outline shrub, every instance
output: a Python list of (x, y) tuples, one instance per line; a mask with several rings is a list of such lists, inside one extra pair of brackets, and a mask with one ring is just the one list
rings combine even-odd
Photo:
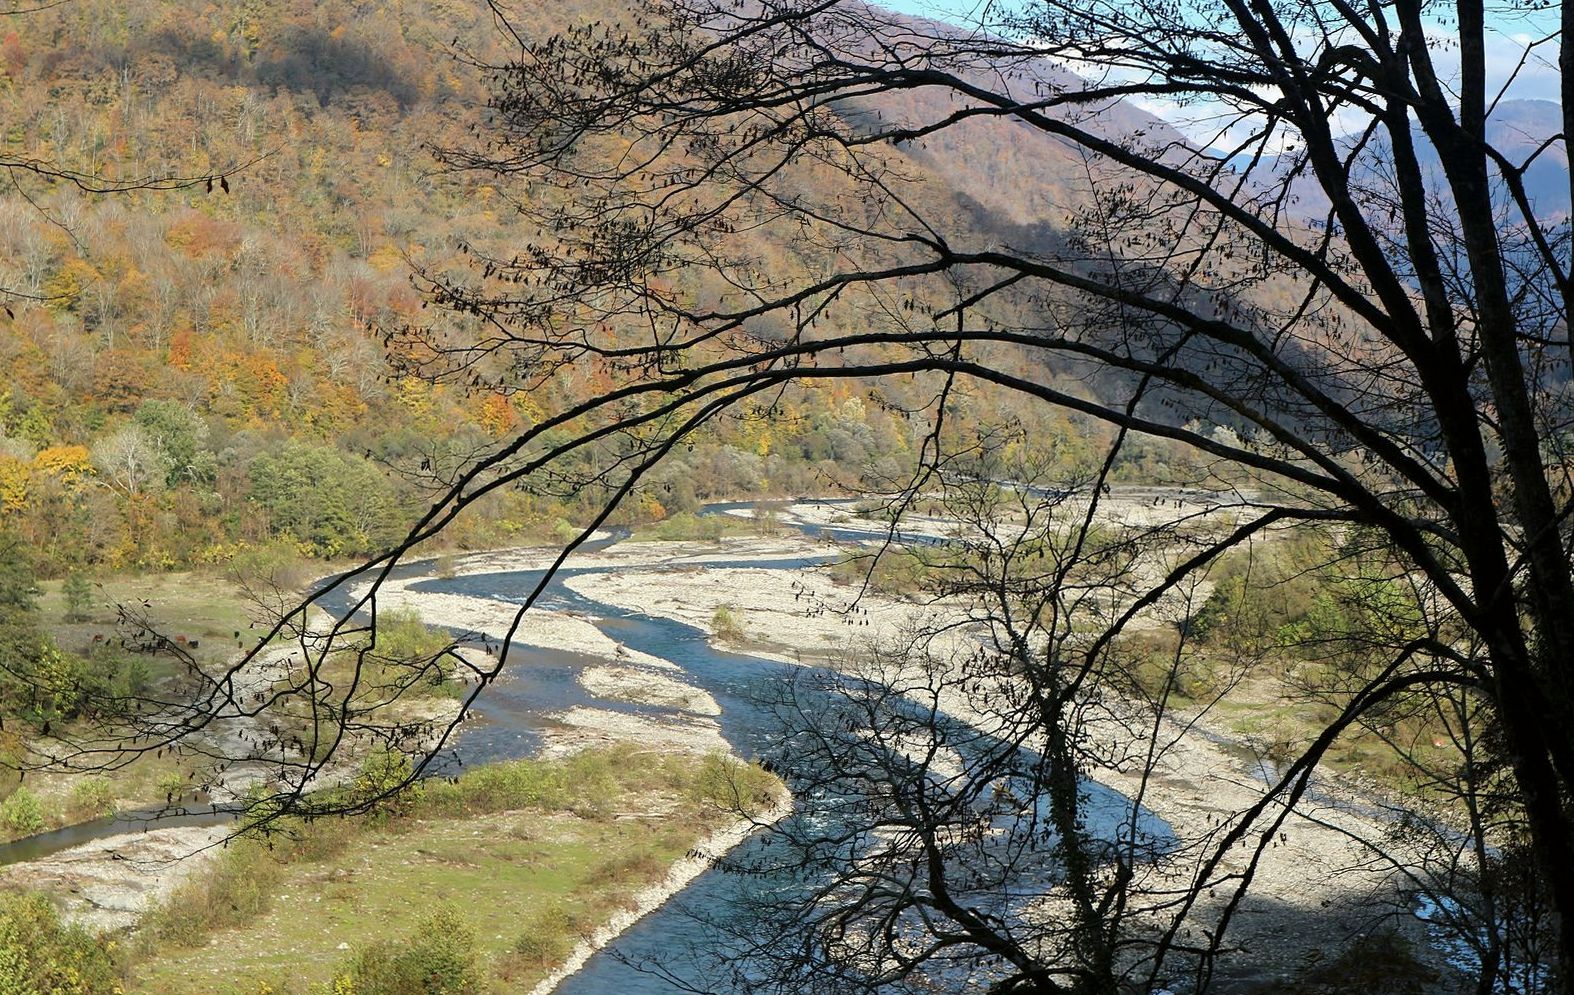
[(43, 831), (45, 823), (41, 805), (37, 796), (26, 787), (20, 786), (0, 804), (0, 822), (15, 835), (29, 835)]
[(91, 818), (115, 814), (115, 800), (110, 782), (106, 777), (94, 776), (80, 779), (73, 785), (71, 793), (72, 806), (76, 814)]
[(163, 794), (172, 802), (184, 795), (190, 787), (190, 780), (181, 770), (171, 770), (159, 776), (155, 783), (155, 791)]
[(725, 536), (750, 532), (750, 523), (736, 516), (719, 514), (707, 515), (698, 515), (688, 512), (681, 512), (639, 530), (636, 538), (640, 540), (679, 541), (703, 540), (715, 541)]
[(292, 591), (302, 587), (312, 579), (315, 571), (298, 544), (287, 542), (274, 542), (268, 544), (248, 547), (239, 552), (230, 560), (227, 572), (232, 580), (249, 590), (264, 591), (277, 590)]
[(121, 991), (118, 974), (107, 942), (97, 940), (80, 927), (63, 925), (50, 901), (39, 895), (0, 895), (0, 991), (8, 995), (108, 995)]
[(377, 642), (379, 655), (402, 661), (431, 659), (450, 645), (450, 638), (440, 630), (427, 626), (415, 609), (390, 609), (379, 613), (377, 629)]
[(356, 953), (347, 973), (335, 980), (337, 986), (346, 978), (354, 995), (469, 995), (483, 991), (482, 973), (472, 928), (452, 906), (443, 906), (417, 926), (413, 932), (400, 940), (375, 942)]
[(649, 883), (662, 879), (668, 873), (668, 863), (660, 855), (642, 845), (631, 845), (605, 856), (590, 871), (585, 880), (588, 885), (626, 884), (630, 882)]
[(444, 787), (452, 787), (454, 794), (451, 800), (465, 813), (476, 814), (533, 807), (555, 807), (563, 803), (569, 796), (569, 780), (562, 766), (526, 760), (506, 764), (490, 765), (472, 770), (464, 775), (456, 786), (432, 785), (434, 806), (450, 801), (450, 797), (439, 794)]
[(380, 695), (393, 686), (406, 688), (405, 692), (417, 696), (462, 696), (465, 685), (451, 677), (444, 653), (453, 643), (444, 631), (426, 625), (414, 609), (393, 609), (380, 613), (377, 624), (375, 653), (367, 658), (377, 666), (370, 676), (370, 686)]
[(400, 814), (408, 810), (414, 799), (407, 785), (412, 775), (413, 768), (410, 759), (398, 749), (384, 748), (371, 753), (363, 762), (352, 788), (352, 799), (358, 803), (373, 803), (378, 811)]
[(241, 839), (232, 842), (211, 872), (193, 876), (173, 892), (163, 905), (150, 912), (144, 923), (143, 935), (149, 940), (155, 939), (188, 946), (197, 944), (212, 930), (240, 924), (265, 911), (271, 902), (273, 889), (280, 875), (279, 865), (262, 842), (255, 839)]
[(878, 556), (868, 553), (854, 553), (830, 565), (829, 573), (833, 581), (839, 584), (860, 587), (867, 586), (873, 592), (905, 597), (930, 589), (942, 572), (941, 568), (925, 559), (936, 555), (930, 551), (921, 552), (901, 547), (881, 551)]
[(717, 751), (705, 756), (691, 792), (696, 800), (728, 810), (756, 816), (771, 806), (780, 787), (779, 781), (772, 775), (755, 764), (742, 762)]
[(525, 920), (523, 928), (510, 953), (526, 966), (539, 969), (552, 967), (569, 955), (584, 925), (558, 903), (553, 903), (536, 912)]
[(727, 641), (737, 641), (743, 639), (743, 632), (732, 607), (728, 605), (720, 605), (715, 610), (711, 619), (711, 627), (717, 639)]

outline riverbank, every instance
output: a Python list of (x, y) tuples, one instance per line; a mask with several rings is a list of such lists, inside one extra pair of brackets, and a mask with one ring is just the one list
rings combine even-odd
[(531, 995), (550, 995), (566, 980), (585, 966), (592, 956), (606, 947), (641, 919), (660, 908), (681, 892), (696, 878), (710, 868), (723, 856), (755, 833), (785, 818), (792, 810), (791, 800), (783, 793), (772, 806), (753, 816), (735, 819), (702, 841), (671, 865), (665, 878), (635, 894), (629, 906), (619, 911), (578, 942), (566, 960), (531, 989)]
[[(1381, 924), (1397, 930), (1418, 949), (1425, 949), (1425, 927), (1405, 910), (1402, 879), (1362, 841), (1387, 841), (1390, 827), (1357, 798), (1342, 797), (1336, 786), (1324, 783), (1269, 833), (1257, 828), (1225, 853), (1208, 874), (1189, 927), (1198, 931), (1216, 922), (1233, 896), (1232, 882), (1251, 867), (1253, 885), (1234, 911), (1226, 945), (1231, 950), (1228, 991), (1272, 991), (1300, 975), (1309, 965), (1334, 958), (1348, 942)], [(978, 643), (960, 606), (883, 597), (837, 582), (828, 569), (748, 568), (734, 565), (746, 555), (719, 557), (730, 565), (698, 572), (669, 566), (661, 556), (698, 557), (702, 551), (680, 545), (664, 550), (642, 566), (625, 560), (617, 570), (574, 576), (565, 583), (580, 595), (612, 606), (675, 618), (742, 652), (782, 662), (851, 667), (874, 646), (909, 645), (918, 633), (932, 633), (918, 648), (936, 660), (950, 660)], [(1147, 869), (1146, 890), (1159, 895), (1191, 887), (1220, 840), (1264, 793), (1263, 766), (1246, 747), (1195, 710), (1179, 710), (1165, 718), (1154, 735), (1162, 750), (1150, 776), (1102, 767), (1089, 772), (1094, 779), (1128, 797), (1137, 797), (1189, 843)], [(950, 715), (989, 731), (1002, 721), (976, 705), (980, 699), (952, 686), (940, 698)], [(1091, 727), (1092, 737), (1112, 744), (1131, 735), (1111, 721)], [(819, 544), (806, 540), (795, 550), (800, 557), (820, 551)], [(822, 525), (846, 524), (833, 515), (820, 514)], [(726, 631), (717, 631), (718, 611), (726, 619)], [(788, 551), (773, 547), (771, 558)], [(1131, 516), (1147, 526), (1146, 515)]]
[[(802, 561), (831, 558), (847, 547), (789, 534), (762, 538), (625, 543), (574, 558), (566, 587), (592, 600), (634, 612), (676, 619), (743, 653), (774, 661), (850, 667), (873, 646), (908, 641), (918, 632), (940, 630), (924, 646), (935, 659), (946, 659), (977, 644), (958, 607), (872, 595)], [(1239, 908), (1229, 943), (1247, 954), (1232, 960), (1249, 968), (1232, 979), (1240, 990), (1270, 990), (1308, 963), (1327, 957), (1398, 895), (1394, 881), (1353, 838), (1379, 836), (1385, 827), (1342, 806), (1305, 803), (1264, 846), (1253, 890)], [(585, 613), (537, 608), (525, 616), (506, 667), (511, 674), (532, 666), (531, 650), (574, 656), (574, 677), (594, 702), (550, 714), (543, 754), (558, 757), (620, 742), (639, 742), (672, 753), (704, 754), (723, 749), (715, 698), (686, 680), (682, 667), (623, 645)], [(1097, 780), (1131, 797), (1144, 790), (1144, 804), (1186, 839), (1203, 841), (1148, 868), (1151, 891), (1189, 885), (1208, 844), (1262, 793), (1257, 768), (1223, 736), (1205, 734), (1206, 716), (1176, 715), (1158, 730), (1166, 752), (1148, 782), (1117, 771), (1094, 771)], [(429, 623), (467, 631), (496, 642), (514, 623), (519, 606), (470, 595), (424, 589), (431, 577), (389, 582), (379, 593), (380, 606), (415, 609)], [(555, 550), (494, 551), (445, 562), (444, 578), (547, 568)], [(849, 520), (843, 510), (801, 504), (782, 516), (789, 523), (838, 527), (871, 525)], [(999, 719), (952, 690), (941, 704), (953, 715), (987, 730)], [(641, 908), (656, 908), (688, 880), (681, 868), (637, 899)], [(1194, 919), (1201, 926), (1218, 913), (1229, 893), (1223, 888), (1202, 902)], [(1215, 882), (1243, 870), (1245, 851), (1236, 847), (1212, 874)], [(1115, 736), (1115, 729), (1094, 729), (1095, 736)], [(626, 923), (597, 942), (610, 940)]]
[[(135, 938), (129, 992), (168, 995), (267, 990), (295, 995), (353, 973), (360, 958), (379, 941), (416, 931), (433, 909), (448, 905), (473, 938), (474, 971), (497, 991), (528, 991), (568, 958), (606, 941), (697, 875), (718, 853), (782, 810), (780, 783), (757, 769), (724, 758), (666, 754), (625, 745), (560, 761), (521, 761), (480, 768), (455, 782), (428, 783), (379, 817), (301, 827), (271, 843), (236, 842), (205, 876), (187, 880)], [(754, 818), (742, 820), (726, 808), (730, 784), (741, 785)]]
[(181, 885), (210, 869), (229, 830), (225, 826), (168, 828), (120, 834), (74, 846), (42, 858), (0, 867), (0, 889), (15, 892), (39, 892), (50, 896), (67, 920), (81, 925), (93, 933), (121, 932), (135, 927), (147, 910), (167, 900)]
[[(564, 586), (586, 598), (629, 611), (674, 619), (709, 634), (712, 641), (767, 660), (850, 668), (875, 645), (906, 645), (923, 633), (921, 649), (936, 661), (954, 658), (979, 645), (979, 633), (960, 606), (882, 596), (839, 581), (828, 568), (775, 563), (830, 558), (848, 547), (794, 534), (771, 537), (625, 543), (574, 560)], [(1344, 804), (1303, 800), (1271, 835), (1252, 832), (1217, 863), (1191, 920), (1197, 930), (1215, 922), (1232, 894), (1227, 885), (1254, 860), (1254, 885), (1235, 911), (1229, 934), (1236, 990), (1270, 989), (1340, 951), (1346, 939), (1386, 919), (1419, 944), (1425, 937), (1420, 922), (1400, 913), (1401, 883), (1359, 840), (1382, 840), (1388, 826)], [(1260, 767), (1233, 738), (1210, 727), (1207, 715), (1178, 712), (1166, 718), (1156, 733), (1164, 748), (1149, 778), (1106, 768), (1090, 771), (1095, 780), (1131, 798), (1140, 793), (1147, 808), (1193, 843), (1147, 869), (1150, 891), (1161, 892), (1190, 886), (1215, 843), (1264, 791)], [(536, 608), (527, 615), (515, 642), (602, 660), (618, 669), (617, 680), (606, 680), (604, 666), (588, 665), (579, 678), (590, 692), (614, 701), (676, 703), (674, 685), (700, 701), (702, 693), (665, 665), (642, 659), (582, 616)], [(715, 723), (679, 708), (665, 716), (635, 715), (606, 708), (578, 707), (551, 716), (560, 726), (547, 734), (549, 755), (624, 739), (699, 751), (715, 747)], [(431, 621), (498, 635), (512, 623), (518, 606), (415, 589), (414, 581), (392, 584), (382, 595), (391, 604), (413, 607)], [(546, 567), (551, 558), (539, 550), (489, 554), (456, 562), (456, 576)], [(802, 504), (781, 513), (785, 523), (868, 530), (879, 525), (854, 518), (844, 507)], [(1171, 501), (1162, 509), (1144, 494), (1115, 505), (1111, 512), (1132, 527), (1149, 528), (1175, 510)], [(942, 706), (955, 717), (989, 731), (1001, 721), (953, 688), (942, 697)], [(1202, 516), (1208, 505), (1183, 503), (1180, 514)], [(1091, 733), (1112, 741), (1120, 734), (1112, 723)]]
[[(520, 605), (484, 597), (429, 589), (434, 577), (391, 578), (376, 592), (380, 609), (412, 610), (428, 623), (466, 634), (473, 641), (499, 646), (511, 629), (514, 633), (503, 670), (518, 673), (542, 653), (553, 660), (568, 656), (583, 661), (575, 677), (591, 701), (543, 715), (542, 756), (558, 757), (619, 742), (641, 742), (696, 754), (730, 750), (717, 720), (720, 709), (712, 696), (686, 680), (679, 665), (619, 643), (586, 614), (536, 605), (520, 619)], [(627, 542), (572, 558), (573, 571), (643, 571), (655, 567), (674, 576), (706, 576), (718, 571), (714, 564), (737, 560), (760, 562), (831, 556), (838, 547), (793, 535), (711, 540)], [(544, 570), (555, 561), (557, 550), (527, 548), (484, 552), (448, 561), (444, 579)], [(633, 610), (667, 615), (657, 598), (629, 607)], [(652, 706), (645, 712), (597, 705), (596, 700), (615, 704)], [(370, 582), (359, 582), (350, 588), (354, 598), (364, 596)]]

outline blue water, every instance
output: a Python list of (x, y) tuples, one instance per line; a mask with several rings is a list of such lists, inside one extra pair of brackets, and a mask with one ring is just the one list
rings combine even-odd
[[(823, 675), (827, 684), (847, 681), (827, 673), (713, 648), (702, 630), (680, 622), (599, 603), (571, 591), (564, 582), (605, 568), (567, 567), (542, 586), (543, 571), (506, 571), (448, 579), (432, 578), (412, 583), (413, 590), (452, 593), (522, 605), (541, 586), (536, 604), (547, 609), (579, 613), (627, 648), (670, 661), (685, 670), (687, 681), (711, 694), (722, 708), (718, 719), (723, 737), (745, 758), (766, 758), (793, 783), (792, 761), (783, 752), (785, 729), (776, 705), (784, 686), (804, 687)], [(713, 949), (721, 939), (712, 923), (743, 903), (760, 879), (714, 869), (703, 874), (673, 900), (639, 922), (558, 989), (567, 995), (664, 995), (705, 990), (705, 963), (686, 960), (688, 950)], [(679, 717), (669, 709), (593, 697), (577, 681), (581, 671), (601, 658), (511, 645), (502, 677), (485, 690), (456, 747), (466, 765), (534, 755), (554, 722), (549, 715), (580, 705), (660, 717)], [(1084, 785), (1089, 827), (1112, 839), (1131, 813), (1128, 799), (1091, 781)], [(27, 859), (124, 828), (104, 824), (65, 829), (61, 840), (36, 838), (10, 845), (19, 851), (8, 859)], [(1003, 745), (941, 715), (935, 719), (967, 764), (969, 756), (998, 755)], [(877, 542), (888, 538), (884, 530), (800, 526), (810, 536), (841, 542)], [(767, 561), (714, 562), (707, 567), (802, 570), (835, 557), (830, 551), (825, 556)], [(766, 863), (767, 834), (760, 834), (732, 852), (727, 863), (746, 865)], [(1138, 833), (1161, 849), (1171, 837), (1169, 827), (1145, 812), (1138, 819)], [(796, 813), (792, 819), (836, 819), (837, 799), (822, 796), (813, 814)], [(1038, 893), (1054, 871), (1045, 865), (1041, 876), (1023, 875), (1022, 894)], [(431, 572), (429, 562), (400, 565), (395, 576), (420, 577)], [(348, 598), (337, 592), (319, 603), (332, 613), (348, 610)], [(1032, 800), (1036, 793), (1021, 784), (1008, 784), (1013, 793)], [(587, 552), (620, 541), (622, 535), (581, 547)], [(712, 514), (747, 505), (715, 505), (706, 510)], [(1037, 759), (1022, 750), (1024, 770)], [(906, 541), (933, 542), (919, 536)]]
[[(778, 770), (790, 768), (778, 749), (784, 728), (772, 701), (778, 689), (815, 671), (714, 648), (703, 631), (672, 619), (648, 615), (593, 601), (568, 589), (563, 581), (603, 571), (599, 568), (565, 568), (543, 590), (536, 604), (597, 619), (598, 628), (628, 648), (673, 662), (685, 671), (687, 681), (711, 694), (721, 707), (719, 722), (723, 736), (743, 757), (771, 759)], [(671, 902), (646, 917), (558, 989), (570, 995), (665, 995), (705, 989), (704, 974), (708, 963), (689, 959), (687, 951), (712, 948), (721, 940), (711, 921), (727, 918), (759, 880), (714, 869), (703, 874)], [(543, 715), (579, 705), (650, 715), (679, 715), (657, 707), (605, 700), (589, 695), (577, 682), (578, 669), (594, 661), (544, 653), (516, 645), (510, 652), (505, 678), (489, 688), (481, 704), (483, 725), (466, 731), (459, 749), (468, 764), (515, 756), (535, 750), (549, 721)], [(421, 581), (413, 590), (460, 594), (522, 604), (542, 582), (542, 571), (520, 571)], [(1131, 813), (1128, 799), (1091, 781), (1084, 786), (1089, 825), (1106, 829), (1111, 837)], [(804, 569), (827, 558), (709, 563), (731, 568)], [(1145, 812), (1137, 831), (1161, 849), (1172, 838), (1168, 826)], [(749, 866), (764, 859), (765, 837), (757, 836), (732, 853), (728, 861)], [(999, 750), (999, 742), (971, 731), (953, 740), (980, 751)], [(882, 537), (880, 533), (838, 529), (850, 540)], [(1023, 895), (1039, 893), (1046, 881), (1023, 879)], [(820, 818), (835, 805), (825, 805), (815, 815)]]

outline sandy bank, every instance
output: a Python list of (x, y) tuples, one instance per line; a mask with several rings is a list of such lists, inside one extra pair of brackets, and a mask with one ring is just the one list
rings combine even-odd
[(697, 717), (658, 718), (586, 706), (577, 706), (551, 716), (557, 727), (546, 731), (541, 756), (557, 758), (590, 748), (623, 742), (700, 754), (715, 752), (731, 753), (730, 745), (722, 736), (718, 723), (710, 719)]
[[(418, 578), (413, 580), (390, 580), (379, 590), (377, 599), (380, 609), (409, 609), (418, 612), (424, 622), (472, 634), (496, 644), (501, 642), (519, 614), (521, 606), (480, 597), (442, 592), (414, 590), (414, 586), (426, 582), (430, 578)], [(540, 649), (613, 659), (620, 658), (654, 669), (676, 670), (674, 665), (659, 658), (629, 651), (596, 627), (592, 620), (573, 613), (553, 611), (537, 607), (527, 613), (513, 637), (513, 643)], [(365, 592), (367, 584), (354, 588), (357, 598)], [(514, 665), (525, 665), (516, 656)]]
[(205, 869), (218, 853), (216, 846), (228, 835), (227, 827), (212, 827), (160, 829), (114, 836), (73, 847), (40, 859), (0, 868), (0, 888), (18, 891), (40, 891), (55, 897), (66, 917), (96, 933), (132, 928), (149, 907), (166, 899), (184, 880)]
[(580, 672), (579, 681), (589, 692), (599, 697), (662, 707), (704, 716), (718, 716), (721, 712), (720, 706), (710, 694), (665, 674), (633, 666), (592, 666)]

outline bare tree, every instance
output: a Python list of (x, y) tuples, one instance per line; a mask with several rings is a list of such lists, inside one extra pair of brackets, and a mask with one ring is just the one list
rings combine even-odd
[[(1166, 687), (1186, 649), (1182, 640), (1159, 681), (1143, 682), (1127, 649), (1101, 637), (1111, 616), (1130, 610), (1145, 591), (1139, 579), (1155, 559), (1179, 552), (1170, 530), (1110, 529), (1086, 480), (1046, 479), (1043, 466), (1002, 459), (998, 437), (947, 458), (935, 471), (927, 495), (948, 513), (950, 541), (899, 553), (919, 556), (932, 576), (929, 618), (894, 645), (858, 645), (836, 671), (809, 671), (770, 702), (783, 724), (777, 757), (800, 801), (796, 817), (772, 833), (768, 855), (734, 869), (797, 887), (766, 886), (711, 923), (729, 958), (743, 955), (744, 990), (845, 992), (961, 990), (1113, 992), (1179, 970), (1163, 929), (1175, 914), (1176, 870), (1207, 854), (1206, 841), (1184, 841), (1143, 807), (1142, 790), (1125, 797), (1086, 778), (1097, 772), (1120, 774), (1144, 791), (1171, 743)], [(1187, 598), (1166, 606), (1185, 618)], [(1223, 521), (1198, 530), (1217, 535)]]
[(163, 488), (169, 468), (169, 459), (161, 449), (158, 441), (147, 429), (137, 424), (129, 424), (95, 442), (91, 455), (93, 463), (107, 485), (119, 490), (132, 499), (147, 491)]
[[(973, 382), (1100, 420), (1122, 433), (1170, 439), (1259, 491), (1255, 515), (1153, 584), (1145, 606), (1230, 549), (1280, 522), (1314, 520), (1361, 529), (1432, 614), (1415, 635), (1340, 689), (1340, 717), (1290, 764), (1276, 791), (1293, 801), (1344, 730), (1410, 699), (1467, 700), (1472, 736), (1499, 757), (1511, 788), (1504, 816), (1529, 844), (1559, 922), (1574, 914), (1569, 791), (1574, 759), (1566, 662), (1573, 634), (1563, 391), (1568, 303), (1567, 226), (1539, 215), (1523, 176), (1558, 137), (1515, 159), (1486, 138), (1503, 80), (1488, 76), (1486, 11), (1462, 3), (1456, 68), (1417, 3), (1358, 9), (1335, 3), (1072, 4), (1041, 0), (974, 33), (887, 16), (846, 0), (649, 3), (625, 24), (590, 24), (542, 41), (523, 36), (513, 60), (493, 67), (493, 127), (484, 148), (439, 150), (448, 166), (512, 179), (534, 240), (468, 245), (479, 266), (473, 279), (429, 278), (435, 302), (483, 318), (485, 334), (467, 339), (414, 329), (429, 376), (546, 378), (582, 362), (611, 362), (628, 375), (624, 386), (571, 412), (594, 437), (621, 430), (649, 460), (718, 411), (761, 404), (792, 382), (938, 375), (937, 420), (953, 384)], [(952, 191), (918, 179), (939, 174), (978, 198), (989, 198), (989, 151), (1071, 159), (1087, 179), (1040, 228), (968, 223)], [(1156, 100), (1215, 123), (1210, 141), (1191, 141), (1119, 101)], [(1064, 390), (1036, 371), (1094, 371), (1095, 392)], [(795, 267), (766, 265), (760, 244), (793, 246)], [(1502, 830), (1480, 834), (1477, 864), (1509, 841)], [(1563, 976), (1574, 966), (1574, 941), (1556, 943)], [(1113, 640), (1134, 616), (1120, 614), (1106, 628)], [(925, 464), (944, 458), (937, 431)]]
[[(1443, 709), (1468, 761), (1438, 788), (1467, 810), (1465, 839), (1445, 864), (1486, 882), (1520, 851), (1539, 872), (1520, 919), (1455, 901), (1455, 913), (1486, 926), (1481, 991), (1491, 990), (1503, 945), (1529, 920), (1551, 932), (1555, 978), (1574, 975), (1574, 828), (1570, 821), (1574, 577), (1567, 551), (1571, 489), (1566, 469), (1567, 225), (1538, 215), (1523, 175), (1560, 137), (1516, 159), (1486, 139), (1494, 100), (1483, 6), (1457, 5), (1459, 67), (1449, 70), (1423, 4), (1355, 8), (1333, 1), (1078, 4), (1039, 0), (975, 33), (886, 16), (851, 0), (652, 0), (625, 24), (592, 24), (534, 40), (497, 8), (518, 52), (491, 67), (493, 126), (481, 148), (437, 150), (450, 169), (488, 172), (513, 196), (531, 237), (472, 242), (473, 274), (424, 274), (429, 299), (466, 319), (388, 332), (411, 373), (513, 391), (595, 368), (616, 370), (617, 384), (537, 423), (462, 469), (401, 545), (368, 565), (352, 607), (375, 611), (377, 586), (402, 556), (494, 490), (523, 483), (567, 492), (601, 487), (606, 501), (565, 557), (677, 447), (727, 412), (764, 411), (797, 383), (924, 378), (933, 426), (893, 516), (938, 486), (966, 494), (967, 479), (944, 476), (957, 445), (944, 429), (959, 390), (973, 386), (1103, 423), (1114, 441), (1085, 492), (1095, 508), (1116, 454), (1136, 436), (1168, 440), (1243, 490), (1229, 528), (1201, 531), (1161, 574), (1132, 570), (1133, 537), (1102, 541), (1092, 515), (1004, 543), (1005, 561), (983, 557), (1004, 522), (1034, 521), (1059, 503), (1002, 513), (991, 490), (953, 596), (976, 599), (992, 644), (947, 663), (935, 688), (899, 669), (841, 689), (840, 725), (807, 727), (837, 786), (869, 802), (851, 862), (814, 893), (799, 977), (915, 987), (937, 961), (1002, 991), (1115, 991), (1183, 956), (1204, 988), (1262, 853), (1341, 735), (1400, 709)], [(1275, 528), (1301, 523), (1340, 528), (1407, 591), (1417, 624), (1399, 638), (1363, 639), (1363, 663), (1326, 688), (1334, 717), (1281, 765), (1256, 802), (1192, 850), (1193, 872), (1165, 898), (1147, 904), (1135, 880), (1154, 866), (1154, 842), (1132, 824), (1112, 842), (1086, 830), (1074, 771), (1097, 756), (1078, 735), (1092, 710), (1107, 709), (1128, 735), (1105, 763), (1151, 764), (1165, 704), (1132, 682), (1117, 650), (1136, 622), (1223, 557)], [(350, 735), (397, 736), (369, 721), (382, 698), (322, 686), (317, 664), (337, 649), (374, 653), (361, 620), (309, 634), (303, 609), (282, 615), (273, 633), (295, 633), (305, 664), (249, 702), (223, 692), (254, 658), (213, 679), (207, 702), (244, 717), (293, 701), (313, 715), (311, 744), (297, 743), (273, 802), (314, 812), (308, 787)], [(973, 678), (985, 679), (1004, 752), (979, 739), (960, 776), (939, 775), (933, 760), (975, 735), (911, 708)], [(999, 901), (1033, 862), (1039, 825), (1053, 830), (1069, 929), (1024, 928)], [(991, 155), (1068, 163), (1082, 182), (1059, 188), (1030, 171), (1005, 195)], [(1188, 140), (1121, 101), (1158, 100), (1216, 122), (1212, 141)], [(206, 723), (201, 702), (134, 747), (182, 739)], [(1052, 551), (1046, 571), (1017, 588), (1025, 552)], [(1013, 807), (987, 794), (1002, 783), (1046, 800)], [(980, 867), (957, 888), (939, 850)], [(500, 672), (481, 670), (473, 698)]]

